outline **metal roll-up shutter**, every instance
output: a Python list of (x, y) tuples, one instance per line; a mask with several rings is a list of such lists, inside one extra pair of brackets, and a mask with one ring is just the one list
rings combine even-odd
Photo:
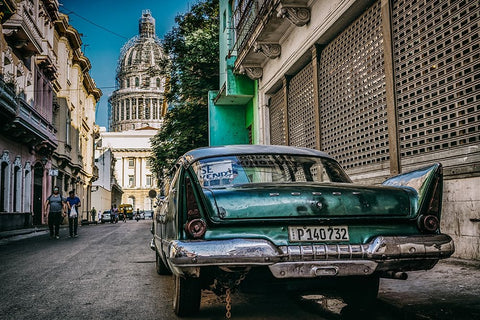
[(315, 110), (313, 76), (313, 67), (312, 63), (309, 63), (294, 76), (290, 79), (288, 90), (288, 126), (289, 144), (293, 146), (315, 148), (316, 135), (315, 128), (316, 119), (315, 118)]
[(480, 1), (463, 1), (443, 0), (433, 1), (423, 0), (421, 1), (393, 1), (392, 13), (393, 39), (400, 143), (402, 163), (414, 163), (423, 161), (421, 156), (428, 156), (426, 160), (448, 158), (462, 158), (453, 156), (458, 150), (480, 144)]
[(284, 97), (284, 89), (280, 89), (271, 96), (269, 108), (270, 130), (270, 144), (275, 145), (286, 145), (285, 124), (285, 119), (284, 112), (285, 108)]
[(321, 140), (322, 149), (336, 158), (342, 165), (351, 172), (359, 173), (389, 167), (388, 132), (386, 103), (384, 61), (381, 7), (379, 0), (373, 6), (368, 9), (322, 50), (319, 63), (319, 89)]

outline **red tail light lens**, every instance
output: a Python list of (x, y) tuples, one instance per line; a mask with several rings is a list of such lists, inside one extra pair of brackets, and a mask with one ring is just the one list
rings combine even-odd
[(185, 226), (185, 230), (189, 235), (195, 239), (198, 239), (203, 237), (206, 232), (207, 228), (206, 222), (201, 219), (194, 219), (188, 222), (187, 222)]

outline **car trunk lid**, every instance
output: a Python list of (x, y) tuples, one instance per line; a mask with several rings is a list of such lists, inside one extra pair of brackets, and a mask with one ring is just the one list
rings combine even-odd
[(414, 189), (383, 186), (364, 186), (347, 183), (299, 183), (269, 184), (248, 185), (228, 188), (210, 189), (203, 189), (208, 202), (214, 213), (213, 220), (267, 219), (290, 218), (323, 218), (328, 219), (343, 218), (366, 217), (409, 218), (415, 216), (417, 209), (417, 193)]

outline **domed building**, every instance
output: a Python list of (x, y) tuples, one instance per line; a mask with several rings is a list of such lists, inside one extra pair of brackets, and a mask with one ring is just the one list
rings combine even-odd
[(155, 35), (155, 21), (149, 10), (144, 10), (139, 21), (139, 34), (127, 42), (122, 49), (117, 67), (116, 88), (109, 100), (110, 108), (110, 131), (116, 132), (130, 130), (134, 130), (147, 127), (160, 128), (167, 108), (167, 104), (164, 98), (165, 80), (165, 75), (161, 64), (165, 57), (159, 38)]
[[(166, 78), (161, 64), (166, 57), (159, 40), (155, 34), (155, 20), (149, 10), (144, 10), (139, 22), (139, 34), (127, 42), (122, 48), (118, 62), (116, 80), (116, 89), (109, 98), (109, 131), (103, 130), (100, 134), (100, 139), (96, 144), (96, 160), (99, 166), (103, 165), (104, 160), (111, 151), (115, 179), (107, 174), (105, 179), (99, 179), (96, 185), (97, 189), (91, 202), (100, 210), (110, 209), (112, 205), (129, 204), (133, 205), (134, 210), (152, 210), (153, 204), (150, 191), (156, 189), (156, 180), (150, 169), (149, 158), (151, 154), (150, 139), (155, 135), (162, 124), (163, 118), (167, 110), (167, 103), (164, 97)], [(109, 186), (112, 179), (116, 181), (121, 188), (121, 196), (103, 186)]]

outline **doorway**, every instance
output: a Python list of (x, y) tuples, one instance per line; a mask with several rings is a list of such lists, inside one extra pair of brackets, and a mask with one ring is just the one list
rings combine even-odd
[(34, 212), (33, 221), (33, 225), (42, 225), (42, 209), (43, 201), (42, 203), (43, 179), (43, 172), (44, 174), (43, 166), (39, 163), (37, 163), (34, 168), (34, 175), (33, 198), (33, 214)]

